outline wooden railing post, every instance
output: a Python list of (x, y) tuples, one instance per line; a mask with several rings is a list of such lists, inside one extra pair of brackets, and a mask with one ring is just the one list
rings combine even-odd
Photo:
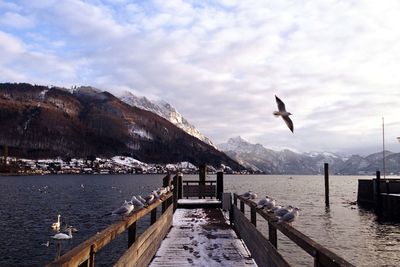
[(169, 173), (163, 178), (163, 187), (165, 187), (170, 186), (172, 181), (171, 176)]
[[(163, 179), (163, 186), (164, 188), (171, 185), (172, 179), (171, 180), (171, 175), (168, 173)], [(164, 213), (168, 207), (169, 206), (168, 201), (164, 201), (162, 204), (162, 213)]]
[(156, 222), (157, 212), (157, 208), (153, 208), (155, 209), (151, 210), (151, 212), (150, 225), (154, 224)]
[(207, 168), (206, 164), (201, 164), (199, 167), (199, 199), (204, 198), (205, 198), (205, 184), (207, 172)]
[(182, 173), (179, 173), (178, 176), (178, 199), (182, 199), (182, 180), (183, 176)]
[(245, 204), (241, 199), (240, 201), (240, 210), (244, 215), (245, 209), (245, 205), (243, 204)]
[(95, 266), (94, 262), (95, 254), (95, 245), (93, 245), (95, 244), (91, 245), (90, 251), (89, 266), (89, 267), (93, 267)]
[(256, 225), (256, 217), (257, 219), (256, 214), (256, 210), (254, 206), (252, 206), (251, 208), (250, 206), (251, 218), (251, 222), (255, 227)]
[(175, 211), (177, 208), (178, 192), (178, 175), (175, 175), (173, 178), (173, 187), (174, 185), (173, 194), (173, 210)]
[(375, 179), (376, 184), (375, 186), (376, 190), (376, 194), (375, 211), (379, 219), (382, 215), (382, 205), (381, 188), (381, 178), (380, 171), (376, 171), (376, 181)]
[(277, 230), (269, 221), (268, 224), (268, 237), (270, 238), (268, 238), (271, 244), (276, 248), (277, 248)]
[(238, 195), (234, 194), (233, 202), (234, 206), (238, 207), (237, 206), (237, 196)]
[(224, 187), (223, 182), (223, 173), (224, 172), (220, 171), (216, 173), (218, 174), (217, 175), (216, 192), (217, 190), (216, 194), (217, 194), (216, 196), (218, 200), (222, 201), (222, 196), (224, 188), (222, 187)]
[(136, 222), (135, 222), (131, 224), (128, 229), (128, 247), (130, 247), (136, 240)]

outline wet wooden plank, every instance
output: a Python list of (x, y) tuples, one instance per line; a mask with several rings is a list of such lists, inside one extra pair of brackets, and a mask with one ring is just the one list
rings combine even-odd
[(158, 266), (177, 266), (181, 267), (188, 266), (256, 266), (243, 242), (237, 236), (233, 230), (226, 221), (219, 209), (177, 209), (174, 215), (172, 228), (162, 243), (154, 258), (149, 266), (155, 267)]

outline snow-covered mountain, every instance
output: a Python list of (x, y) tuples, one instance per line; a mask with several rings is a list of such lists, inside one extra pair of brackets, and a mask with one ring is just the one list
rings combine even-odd
[(191, 124), (170, 104), (164, 101), (155, 102), (150, 100), (145, 97), (139, 97), (135, 95), (130, 92), (126, 91), (120, 98), (124, 102), (132, 106), (152, 112), (166, 119), (189, 134), (212, 146), (216, 148), (212, 141), (201, 133)]
[[(224, 152), (229, 156), (244, 166), (255, 171), (273, 174), (323, 174), (324, 163), (329, 163), (330, 172), (334, 174), (356, 175), (363, 174), (374, 174), (376, 170), (382, 170), (382, 163), (383, 157), (382, 152), (375, 153), (364, 157), (358, 155), (344, 156), (329, 152), (313, 152), (299, 153), (287, 149), (279, 151), (276, 151), (266, 148), (260, 144), (252, 144), (245, 140), (239, 136), (239, 137), (229, 139), (226, 143), (219, 145), (220, 150)], [(389, 151), (385, 151), (386, 167), (386, 173), (391, 174), (400, 174), (400, 153), (394, 153)]]

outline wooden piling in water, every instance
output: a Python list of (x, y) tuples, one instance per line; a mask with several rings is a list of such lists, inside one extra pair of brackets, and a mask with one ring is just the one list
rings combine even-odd
[(326, 207), (329, 207), (330, 203), (329, 205), (329, 165), (328, 163), (324, 163), (324, 170), (325, 186), (325, 203)]

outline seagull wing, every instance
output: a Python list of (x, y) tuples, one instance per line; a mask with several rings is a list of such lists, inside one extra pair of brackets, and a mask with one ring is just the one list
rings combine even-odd
[(292, 132), (293, 134), (294, 132), (294, 128), (292, 120), (288, 117), (290, 116), (282, 116), (282, 118), (285, 122), (288, 127)]
[(112, 212), (112, 214), (116, 214), (118, 215), (125, 214), (128, 210), (128, 206), (124, 205), (120, 207)]
[(286, 111), (285, 106), (285, 105), (282, 100), (275, 95), (276, 101), (278, 106), (278, 110), (281, 112), (285, 112)]

